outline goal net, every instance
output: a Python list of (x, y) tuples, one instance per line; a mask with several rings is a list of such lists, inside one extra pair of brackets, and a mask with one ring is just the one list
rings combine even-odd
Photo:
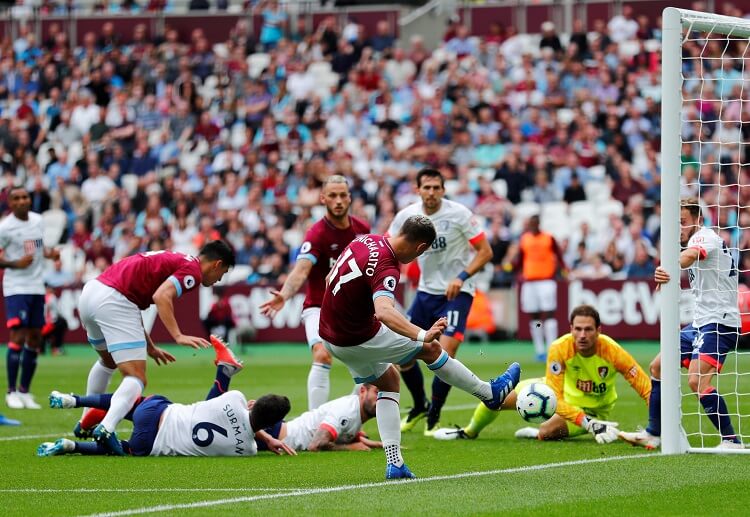
[[(717, 294), (725, 292), (731, 300), (750, 275), (750, 232), (744, 232), (750, 225), (750, 20), (672, 8), (667, 8), (663, 15), (662, 80), (662, 141), (661, 262), (672, 278), (683, 278), (682, 283), (673, 281), (663, 286), (661, 327), (662, 425), (662, 452), (669, 454), (684, 452), (750, 452), (746, 449), (717, 448), (726, 432), (720, 432), (728, 416), (739, 439), (750, 445), (750, 351), (738, 348), (739, 336), (719, 326), (719, 334), (731, 346), (720, 372), (711, 382), (726, 403), (726, 410), (708, 411), (690, 386), (688, 370), (681, 367), (679, 327), (691, 322), (694, 309), (686, 302), (695, 298), (689, 295), (686, 271), (680, 271), (680, 198), (695, 197), (699, 199), (704, 225), (719, 235), (725, 247), (719, 251), (726, 257), (708, 273), (704, 264), (692, 272), (694, 284), (700, 284), (699, 275), (727, 276), (731, 281), (705, 282), (703, 286), (715, 286)], [(698, 347), (703, 339), (699, 331), (692, 346)], [(715, 361), (720, 357), (712, 356), (705, 361)], [(706, 396), (712, 392), (703, 386)], [(718, 401), (714, 407), (724, 407)]]

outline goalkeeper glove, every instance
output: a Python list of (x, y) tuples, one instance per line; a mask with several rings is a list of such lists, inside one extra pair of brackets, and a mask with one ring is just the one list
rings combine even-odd
[(593, 435), (597, 443), (602, 444), (612, 443), (618, 439), (619, 432), (618, 428), (618, 423), (614, 422), (599, 420), (586, 416), (581, 425), (587, 431)]

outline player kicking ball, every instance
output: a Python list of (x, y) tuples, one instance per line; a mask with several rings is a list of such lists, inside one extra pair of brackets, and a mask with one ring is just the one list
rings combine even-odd
[[(121, 440), (119, 445), (126, 454), (137, 456), (250, 456), (257, 454), (256, 438), (268, 449), (277, 454), (296, 454), (292, 448), (263, 431), (281, 420), (290, 410), (289, 400), (283, 396), (270, 394), (248, 402), (240, 391), (228, 391), (231, 377), (242, 369), (242, 364), (221, 340), (212, 335), (210, 341), (216, 352), (216, 377), (205, 401), (188, 405), (173, 403), (164, 396), (154, 395), (140, 399), (126, 416), (135, 425), (130, 440)], [(87, 396), (69, 395), (53, 391), (49, 399), (50, 407), (64, 409), (89, 407), (78, 427), (85, 430), (97, 425), (111, 405), (113, 394), (100, 394)], [(61, 438), (54, 442), (42, 443), (37, 450), (37, 456), (51, 456), (75, 453), (87, 455), (112, 455), (111, 449), (98, 442), (80, 442)]]
[[(547, 357), (547, 371), (544, 379), (537, 379), (552, 388), (557, 398), (557, 413), (539, 427), (524, 427), (515, 433), (515, 437), (545, 440), (557, 440), (591, 433), (599, 444), (615, 442), (618, 438), (617, 423), (608, 421), (618, 397), (615, 385), (617, 374), (621, 374), (642, 399), (648, 403), (651, 385), (648, 377), (632, 356), (611, 338), (601, 333), (600, 316), (596, 309), (585, 304), (573, 309), (570, 318), (570, 332), (554, 341), (550, 347)], [(462, 429), (439, 429), (433, 437), (440, 440), (475, 439), (482, 430), (496, 419), (499, 413), (479, 404), (469, 425)], [(517, 393), (512, 392), (503, 403), (500, 409), (514, 409)], [(528, 379), (519, 385), (518, 389), (535, 380)]]
[(405, 220), (398, 234), (393, 236), (365, 235), (356, 239), (344, 250), (326, 279), (326, 288), (321, 309), (320, 335), (331, 354), (346, 364), (356, 383), (371, 383), (379, 389), (376, 407), (376, 418), (386, 457), (386, 479), (411, 478), (415, 477), (403, 461), (400, 447), (401, 437), (399, 407), (399, 373), (392, 364), (404, 364), (419, 358), (443, 381), (476, 396), (492, 409), (497, 409), (519, 381), (521, 367), (514, 362), (503, 375), (489, 381), (482, 381), (460, 362), (452, 358), (440, 346), (438, 340), (447, 326), (446, 318), (440, 318), (427, 330), (414, 325), (396, 309), (394, 294), (400, 275), (400, 265), (413, 261), (431, 245), (436, 237), (435, 227), (426, 215), (413, 215)]

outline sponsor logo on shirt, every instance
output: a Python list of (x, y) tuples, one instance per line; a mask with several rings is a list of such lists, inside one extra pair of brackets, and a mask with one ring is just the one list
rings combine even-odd
[(606, 392), (607, 387), (606, 383), (597, 383), (593, 381), (589, 380), (584, 380), (578, 379), (576, 382), (576, 388), (581, 391), (585, 393), (589, 393), (602, 394)]

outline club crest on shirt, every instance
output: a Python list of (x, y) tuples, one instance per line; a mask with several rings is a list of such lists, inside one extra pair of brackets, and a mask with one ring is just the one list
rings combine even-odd
[(606, 366), (600, 366), (599, 368), (598, 366), (598, 371), (600, 378), (604, 378), (607, 376), (608, 372), (608, 367)]
[(448, 220), (441, 220), (440, 222), (439, 220), (437, 227), (438, 227), (438, 231), (443, 232), (449, 231), (448, 230), (450, 226), (450, 221)]

